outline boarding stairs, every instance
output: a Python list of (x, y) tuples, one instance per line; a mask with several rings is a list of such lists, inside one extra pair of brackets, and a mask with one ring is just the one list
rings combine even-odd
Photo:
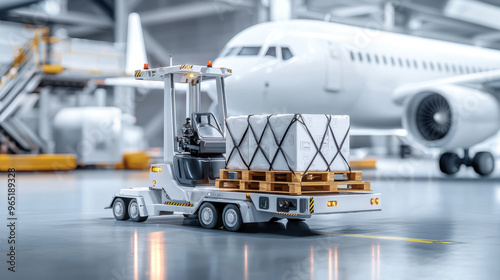
[(44, 150), (44, 141), (22, 120), (17, 116), (20, 111), (26, 110), (36, 102), (36, 95), (31, 94), (40, 84), (42, 77), (40, 62), (40, 44), (41, 35), (37, 35), (27, 43), (18, 49), (11, 64), (0, 68), (1, 81), (0, 79), (0, 144), (2, 144), (15, 153), (38, 153)]

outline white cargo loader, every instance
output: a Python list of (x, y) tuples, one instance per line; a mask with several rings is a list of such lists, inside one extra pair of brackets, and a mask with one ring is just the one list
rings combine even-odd
[[(265, 222), (274, 219), (287, 219), (291, 221), (309, 218), (314, 215), (381, 210), (381, 194), (361, 191), (350, 192), (296, 195), (247, 191), (227, 191), (215, 187), (214, 181), (219, 177), (219, 170), (225, 168), (224, 154), (226, 150), (224, 121), (227, 113), (224, 79), (231, 74), (231, 70), (224, 68), (212, 68), (210, 62), (207, 66), (181, 65), (150, 69), (136, 70), (135, 79), (165, 81), (164, 98), (164, 163), (151, 165), (149, 183), (146, 187), (123, 189), (113, 197), (108, 207), (113, 209), (113, 214), (117, 220), (130, 220), (143, 223), (149, 216), (158, 216), (179, 213), (198, 219), (203, 228), (217, 228), (222, 226), (229, 231), (237, 231), (246, 223)], [(215, 78), (217, 88), (218, 116), (205, 112), (200, 112), (200, 83)], [(188, 92), (186, 96), (186, 120), (182, 126), (176, 122), (176, 104), (175, 83), (188, 83)]]

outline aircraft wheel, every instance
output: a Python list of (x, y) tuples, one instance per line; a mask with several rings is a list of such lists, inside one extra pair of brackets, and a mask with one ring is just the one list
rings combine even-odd
[(121, 198), (116, 198), (113, 204), (113, 213), (116, 220), (127, 220), (129, 219), (128, 208), (126, 202)]
[(462, 161), (460, 157), (455, 153), (451, 152), (447, 152), (442, 154), (439, 161), (440, 169), (443, 173), (450, 175), (452, 175), (458, 172), (462, 163)]
[(242, 227), (243, 223), (240, 211), (238, 207), (233, 204), (229, 204), (225, 206), (222, 217), (223, 217), (223, 223), (226, 230), (236, 232), (234, 231), (239, 231)]
[(129, 204), (128, 208), (128, 212), (131, 220), (135, 222), (143, 222), (147, 220), (148, 218), (148, 216), (141, 217), (139, 211), (139, 206), (136, 200), (137, 199), (132, 199)]
[(200, 225), (204, 228), (211, 229), (216, 228), (219, 223), (219, 213), (216, 207), (212, 204), (208, 202), (204, 202), (200, 208), (198, 218)]
[(472, 161), (472, 166), (476, 173), (482, 176), (487, 176), (491, 174), (494, 170), (495, 166), (495, 160), (491, 152), (478, 152), (474, 157)]

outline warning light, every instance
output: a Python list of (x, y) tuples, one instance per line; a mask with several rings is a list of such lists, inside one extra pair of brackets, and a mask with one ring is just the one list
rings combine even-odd
[(150, 168), (150, 171), (153, 172), (157, 173), (161, 172), (161, 167), (154, 166)]
[(149, 69), (149, 67), (148, 63), (144, 63), (144, 67), (142, 68), (146, 69)]
[(378, 198), (376, 198), (375, 201), (376, 204), (378, 205), (380, 201), (380, 199)]
[(154, 180), (152, 182), (154, 186), (156, 184), (156, 180)]
[(328, 207), (336, 207), (337, 205), (337, 201), (328, 201), (327, 204)]
[(246, 195), (247, 198), (250, 198), (250, 194), (248, 192)]
[(188, 75), (189, 78), (194, 78), (196, 75), (192, 73), (191, 73), (189, 74)]
[(372, 206), (375, 202), (375, 199), (373, 198), (371, 198), (370, 202)]
[(207, 63), (207, 67), (212, 67), (212, 61), (208, 61)]

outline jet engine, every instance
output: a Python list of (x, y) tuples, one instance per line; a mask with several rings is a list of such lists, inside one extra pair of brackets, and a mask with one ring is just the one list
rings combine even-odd
[(445, 153), (441, 156), (440, 163), (441, 170), (445, 173), (452, 174), (458, 172), (460, 165), (473, 166), (477, 173), (484, 175), (490, 174), (494, 168), (494, 159), (490, 152), (478, 152), (473, 159), (469, 159), (468, 148), (496, 134), (500, 126), (500, 106), (496, 98), (490, 94), (477, 89), (453, 85), (442, 85), (422, 90), (405, 100), (405, 112), (403, 118), (403, 125), (411, 139), (428, 147), (436, 147), (445, 150), (452, 150), (458, 148), (465, 148), (465, 154), (463, 158), (454, 153)]

